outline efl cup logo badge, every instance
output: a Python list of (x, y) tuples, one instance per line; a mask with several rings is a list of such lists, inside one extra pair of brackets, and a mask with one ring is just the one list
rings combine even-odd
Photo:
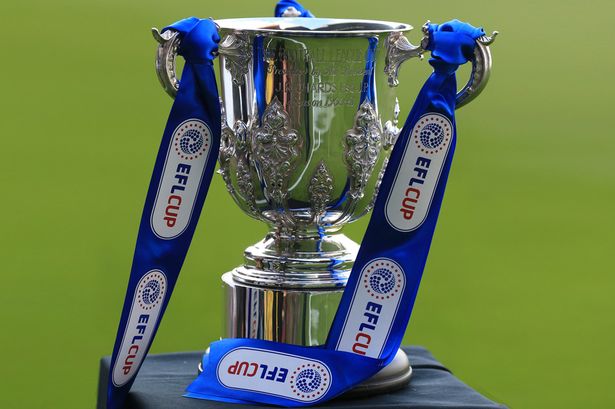
[(216, 370), (216, 376), (221, 385), (231, 389), (244, 390), (278, 396), (304, 402), (314, 402), (324, 397), (331, 385), (331, 373), (325, 364), (320, 361), (280, 352), (274, 352), (256, 348), (242, 347), (231, 350), (221, 358)]
[(167, 281), (163, 271), (153, 270), (143, 276), (137, 285), (126, 327), (112, 375), (113, 383), (117, 386), (121, 386), (127, 383), (138, 369), (143, 360), (157, 322), (159, 318), (160, 312), (167, 289)]
[(173, 146), (176, 153), (183, 159), (192, 160), (201, 156), (208, 151), (211, 140), (211, 134), (207, 125), (203, 122), (199, 120), (189, 120), (178, 126), (173, 135)]
[(388, 222), (395, 229), (404, 232), (415, 230), (422, 224), (428, 215), (437, 186), (453, 137), (453, 129), (452, 124), (448, 118), (440, 114), (430, 113), (420, 118), (412, 130), (402, 159), (398, 167), (396, 177), (385, 207), (385, 215)]
[(172, 135), (169, 149), (162, 174), (151, 218), (151, 226), (154, 233), (162, 239), (172, 239), (179, 236), (185, 231), (191, 220), (194, 206), (200, 187), (212, 142), (212, 134), (207, 124), (199, 119), (190, 119), (177, 126)]
[(401, 266), (391, 259), (383, 258), (377, 258), (367, 263), (362, 270), (359, 280), (359, 284), (355, 290), (342, 332), (341, 336), (336, 349), (374, 358), (379, 358), (392, 327), (394, 318), (400, 303), (405, 285), (405, 276)]

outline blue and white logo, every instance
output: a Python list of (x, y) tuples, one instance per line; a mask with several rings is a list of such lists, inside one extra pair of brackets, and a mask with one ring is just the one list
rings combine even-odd
[(405, 286), (405, 275), (400, 265), (393, 260), (386, 258), (376, 258), (367, 263), (363, 268), (359, 277), (359, 284), (355, 289), (351, 304), (338, 342), (335, 350), (349, 352), (373, 358), (380, 358), (393, 324), (396, 313), (400, 303)]
[(149, 305), (154, 304), (158, 299), (161, 293), (161, 285), (159, 281), (155, 279), (153, 279), (146, 284), (141, 293), (141, 298), (144, 304)]
[(194, 207), (205, 171), (209, 153), (212, 147), (213, 139), (211, 131), (205, 122), (194, 118), (185, 121), (178, 125), (173, 133), (171, 145), (167, 154), (150, 220), (152, 230), (159, 238), (166, 239), (176, 238), (186, 230), (192, 218)]
[(139, 307), (146, 312), (158, 307), (162, 300), (166, 291), (166, 277), (160, 272), (155, 270), (147, 274), (144, 279), (142, 279), (137, 288), (137, 292), (135, 295)]
[(189, 155), (193, 155), (197, 154), (204, 144), (204, 139), (203, 132), (197, 128), (190, 128), (185, 131), (179, 138), (179, 144), (180, 148), (184, 154)]
[(401, 290), (403, 285), (403, 273), (398, 264), (387, 259), (379, 259), (371, 262), (364, 268), (363, 277), (364, 291), (370, 296), (376, 299), (381, 300), (389, 299), (396, 296)]
[(115, 364), (112, 373), (113, 384), (118, 387), (126, 384), (134, 375), (140, 366), (143, 360), (154, 331), (167, 290), (167, 280), (165, 274), (159, 270), (151, 270), (140, 279), (137, 285), (126, 327)]
[(395, 229), (402, 232), (408, 232), (416, 229), (422, 225), (428, 215), (438, 182), (444, 166), (448, 152), (453, 141), (454, 130), (451, 121), (443, 115), (436, 113), (430, 113), (421, 117), (413, 127), (401, 161), (397, 168), (395, 179), (387, 200), (385, 211), (385, 216), (390, 226)]
[(309, 368), (301, 371), (298, 374), (295, 381), (296, 387), (300, 392), (307, 394), (311, 393), (315, 391), (320, 387), (322, 382), (322, 378), (320, 374), (316, 369)]
[(211, 132), (207, 124), (200, 120), (196, 119), (191, 119), (180, 124), (173, 133), (173, 147), (176, 153), (181, 159), (191, 161), (195, 160), (207, 154), (211, 144), (212, 139)]
[(376, 269), (369, 278), (369, 284), (372, 290), (377, 293), (382, 294), (387, 294), (394, 290), (396, 281), (393, 272), (387, 268), (384, 267)]
[(419, 134), (419, 138), (424, 147), (431, 149), (435, 149), (441, 145), (444, 140), (444, 129), (440, 124), (436, 123), (429, 123), (423, 127)]
[(305, 358), (294, 355), (264, 350), (256, 348), (242, 347), (231, 350), (220, 359), (216, 371), (217, 378), (221, 385), (227, 388), (250, 391), (283, 397), (303, 402), (315, 402), (325, 396), (331, 385), (331, 373), (327, 366), (320, 361)]

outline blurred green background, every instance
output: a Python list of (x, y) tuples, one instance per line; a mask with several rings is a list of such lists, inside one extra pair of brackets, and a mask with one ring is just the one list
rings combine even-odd
[[(318, 16), (398, 20), (419, 27), (427, 18), (437, 23), (456, 17), (503, 33), (494, 46), (494, 72), (487, 90), (478, 100), (458, 112), (459, 143), (443, 208), (418, 300), (405, 341), (426, 346), (462, 379), (486, 395), (516, 408), (615, 408), (612, 367), (615, 362), (614, 230), (613, 201), (615, 197), (615, 139), (612, 131), (615, 54), (611, 51), (613, 3), (605, 0), (586, 2), (566, 0), (487, 2), (481, 0), (417, 2), (360, 0), (346, 1), (305, 0), (306, 5)], [(0, 117), (0, 215), (0, 354), (0, 408), (87, 408), (95, 405), (99, 357), (111, 352), (130, 266), (140, 215), (158, 144), (172, 100), (160, 89), (153, 67), (155, 44), (148, 30), (190, 15), (224, 17), (271, 15), (274, 1), (148, 1), (4, 0), (0, 6), (2, 42)], [(227, 195), (220, 177), (216, 176), (180, 280), (153, 347), (153, 352), (202, 349), (222, 333), (222, 294), (219, 276), (241, 262), (242, 250), (265, 235), (264, 226), (242, 214)], [(427, 62), (404, 64), (401, 74), (401, 107), (409, 107), (429, 69)], [(359, 241), (367, 223), (364, 219), (344, 231)], [(416, 44), (420, 36), (418, 30), (410, 36)]]

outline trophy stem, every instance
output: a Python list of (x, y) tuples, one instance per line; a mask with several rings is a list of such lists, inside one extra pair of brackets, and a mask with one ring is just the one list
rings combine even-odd
[(359, 248), (358, 244), (341, 233), (327, 234), (312, 234), (287, 236), (271, 231), (263, 240), (247, 248), (244, 253), (244, 265), (233, 270), (232, 274), (234, 279), (241, 283), (255, 286), (282, 289), (291, 289), (322, 290), (343, 288), (346, 283)]
[(324, 344), (358, 250), (358, 245), (341, 233), (285, 236), (271, 231), (263, 240), (247, 248), (244, 253), (244, 264), (223, 276), (227, 297), (227, 336), (265, 339), (292, 344), (311, 346)]

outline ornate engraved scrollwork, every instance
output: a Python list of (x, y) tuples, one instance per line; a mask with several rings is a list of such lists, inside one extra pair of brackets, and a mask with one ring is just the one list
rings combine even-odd
[(364, 101), (355, 116), (355, 126), (346, 132), (346, 146), (345, 159), (350, 175), (350, 188), (348, 193), (349, 197), (355, 200), (363, 198), (365, 188), (378, 158), (382, 143), (382, 128), (376, 112), (372, 104), (368, 101)]
[(256, 213), (257, 211), (254, 204), (255, 199), (254, 186), (252, 181), (252, 177), (251, 168), (248, 159), (244, 157), (238, 160), (237, 165), (237, 182), (239, 190), (244, 198), (248, 203), (252, 211)]
[(255, 128), (252, 135), (252, 149), (255, 161), (265, 186), (265, 193), (268, 199), (275, 203), (282, 204), (288, 196), (288, 186), (290, 177), (296, 165), (296, 160), (300, 155), (301, 140), (297, 131), (289, 127), (290, 119), (279, 100), (275, 97), (266, 108), (263, 114), (260, 127)]
[(331, 200), (331, 194), (333, 190), (333, 179), (330, 172), (325, 163), (321, 161), (317, 167), (310, 181), (308, 189), (310, 197), (311, 210), (313, 218), (317, 222), (325, 212), (328, 204)]
[(387, 150), (391, 149), (394, 145), (402, 129), (398, 128), (400, 108), (398, 98), (396, 98), (396, 103), (395, 103), (393, 120), (387, 121), (384, 126), (383, 137), (383, 149)]
[(367, 213), (372, 210), (375, 204), (375, 202), (379, 193), (380, 186), (382, 182), (389, 160), (388, 156), (384, 158), (383, 164), (377, 178), (376, 183), (374, 188), (374, 192), (371, 200), (369, 204), (366, 208), (364, 213)]
[(255, 186), (253, 182), (253, 177), (250, 153), (250, 143), (249, 130), (246, 124), (240, 121), (236, 121), (234, 128), (236, 154), (237, 164), (237, 184), (239, 192), (248, 205), (253, 214), (258, 213), (255, 204)]
[(419, 46), (412, 45), (402, 32), (393, 32), (388, 37), (386, 44), (386, 54), (384, 71), (388, 78), (389, 86), (394, 87), (398, 86), (398, 74), (399, 68), (402, 63), (410, 58), (417, 57), (422, 58), (422, 54), (424, 51), (424, 45), (423, 41)]
[(231, 74), (233, 81), (236, 85), (243, 85), (245, 81), (245, 76), (248, 72), (252, 58), (252, 47), (248, 35), (244, 33), (227, 34), (219, 44), (219, 52), (225, 59), (225, 67)]
[(232, 130), (228, 126), (226, 112), (222, 99), (220, 99), (221, 123), (221, 136), (219, 154), (218, 158), (220, 167), (218, 172), (222, 177), (229, 192), (232, 196), (234, 194), (234, 190), (230, 176), (230, 170), (231, 160), (235, 153), (235, 144), (234, 142), (235, 136)]
[[(238, 192), (245, 201), (246, 201), (250, 211), (256, 216), (257, 210), (255, 204), (255, 193), (250, 163), (248, 128), (244, 122), (237, 120), (231, 130), (228, 126), (226, 112), (221, 98), (220, 102), (221, 112), (221, 141), (219, 155), (220, 173), (230, 194), (237, 199)], [(231, 175), (232, 159), (236, 159), (237, 185), (239, 192), (234, 188)]]

